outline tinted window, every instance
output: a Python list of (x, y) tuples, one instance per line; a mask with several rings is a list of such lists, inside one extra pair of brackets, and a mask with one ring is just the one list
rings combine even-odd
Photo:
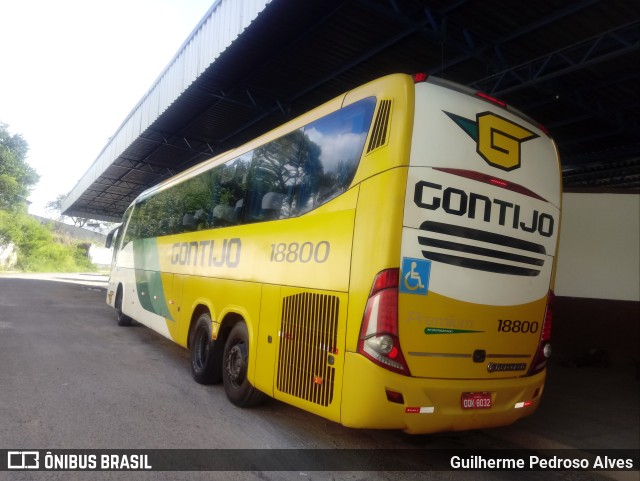
[(237, 158), (232, 160), (217, 168), (213, 172), (213, 183), (214, 181), (211, 210), (211, 220), (210, 227), (222, 227), (239, 224), (241, 217), (244, 207), (244, 201), (247, 191), (247, 182), (252, 155), (251, 151)]
[(346, 190), (353, 180), (370, 126), (376, 102), (374, 97), (364, 99), (330, 114), (304, 127), (259, 147), (228, 162), (162, 191), (136, 204), (125, 235), (125, 243), (133, 239), (153, 237), (284, 218), (301, 215), (323, 204)]
[[(123, 216), (123, 223), (121, 229), (125, 229), (123, 240), (119, 247), (121, 250), (129, 242), (134, 239), (131, 233), (131, 226), (130, 217), (133, 206), (129, 206), (125, 213)], [(117, 235), (121, 236), (121, 232)], [(116, 249), (118, 246), (116, 243)]]
[(291, 196), (297, 180), (301, 148), (304, 135), (302, 130), (297, 130), (255, 149), (249, 177), (249, 188), (243, 218), (243, 223), (247, 223), (286, 218), (290, 216)]
[(292, 201), (292, 215), (299, 215), (314, 209), (345, 191), (349, 186), (357, 170), (369, 129), (376, 103), (375, 98), (367, 98), (346, 107), (308, 125), (304, 129), (304, 143), (298, 171), (298, 175)]
[(136, 203), (126, 235), (126, 242), (135, 239), (169, 235), (238, 224), (247, 186), (247, 176), (252, 155), (251, 152), (174, 186)]

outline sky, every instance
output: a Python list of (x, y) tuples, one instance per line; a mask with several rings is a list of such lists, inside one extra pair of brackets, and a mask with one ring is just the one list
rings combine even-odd
[(45, 210), (46, 203), (71, 190), (97, 157), (110, 138), (157, 78), (214, 2), (210, 0), (0, 0), (0, 123), (7, 124), (10, 134), (21, 134), (30, 146), (27, 161), (40, 175), (40, 181), (31, 192), (29, 213), (50, 217), (56, 215)]

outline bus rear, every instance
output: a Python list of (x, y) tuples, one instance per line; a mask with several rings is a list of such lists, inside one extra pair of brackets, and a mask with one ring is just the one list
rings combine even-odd
[[(474, 429), (508, 424), (533, 412), (540, 402), (550, 348), (554, 269), (560, 217), (561, 181), (557, 149), (548, 135), (526, 117), (494, 99), (442, 81), (430, 80), (415, 82), (412, 140), (406, 166), (406, 186), (398, 267), (383, 269), (375, 278), (364, 315), (356, 354), (346, 363), (342, 414), (344, 424), (355, 426), (371, 425), (371, 418), (377, 417), (376, 427), (399, 428), (411, 432)], [(350, 402), (352, 392), (359, 402)], [(374, 376), (382, 382), (369, 382)]]

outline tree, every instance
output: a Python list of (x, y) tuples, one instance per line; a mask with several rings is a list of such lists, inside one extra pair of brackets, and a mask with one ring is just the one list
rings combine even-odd
[(92, 220), (87, 218), (82, 217), (66, 216), (62, 214), (62, 208), (61, 210), (62, 203), (68, 194), (59, 194), (55, 200), (47, 202), (45, 206), (45, 210), (52, 213), (57, 215), (59, 221), (64, 221), (65, 218), (70, 218), (73, 222), (76, 227), (83, 227)]
[(7, 124), (0, 123), (0, 209), (13, 210), (24, 203), (29, 194), (31, 189), (39, 180), (39, 174), (26, 162), (26, 158), (28, 151), (28, 144), (20, 134), (10, 135)]
[(76, 227), (86, 227), (84, 226), (95, 228), (103, 232), (105, 229), (109, 230), (114, 227), (116, 223), (110, 222), (99, 221), (89, 218), (70, 216), (63, 215), (61, 212), (62, 201), (69, 195), (67, 194), (59, 194), (55, 200), (47, 202), (45, 206), (45, 210), (56, 216), (58, 221), (63, 222), (67, 219), (71, 219)]

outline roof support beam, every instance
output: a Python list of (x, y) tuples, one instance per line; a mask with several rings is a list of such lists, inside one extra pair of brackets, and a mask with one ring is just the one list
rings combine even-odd
[(530, 87), (541, 82), (555, 78), (634, 51), (640, 49), (640, 21), (635, 21), (622, 26), (597, 35), (589, 39), (558, 50), (542, 57), (526, 62), (476, 81), (472, 83), (471, 87), (484, 91), (493, 95), (504, 96), (518, 90)]
[[(386, 39), (371, 49), (348, 62), (344, 63), (338, 68), (324, 76), (316, 79), (316, 81), (291, 95), (286, 99), (285, 104), (290, 103), (301, 97), (341, 74), (362, 63), (376, 54), (421, 29), (430, 21), (425, 17), (422, 21), (415, 23), (392, 37)], [(282, 109), (279, 101), (276, 106), (256, 117), (220, 140), (224, 143), (244, 130), (276, 112)]]

